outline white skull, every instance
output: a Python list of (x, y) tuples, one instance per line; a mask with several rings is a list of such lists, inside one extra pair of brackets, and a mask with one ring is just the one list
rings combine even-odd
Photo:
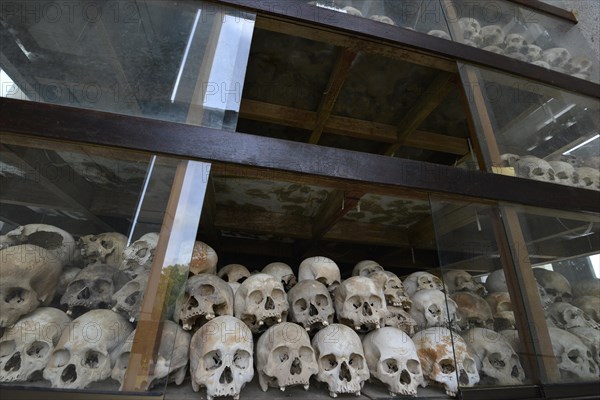
[(487, 301), (491, 308), (494, 320), (494, 329), (498, 331), (510, 329), (515, 329), (516, 323), (511, 300), (508, 292), (495, 292), (486, 296), (485, 300)]
[(510, 34), (505, 37), (505, 54), (513, 53), (524, 54), (526, 53), (528, 44), (526, 40), (522, 35), (518, 34)]
[(343, 281), (336, 291), (334, 297), (334, 303), (337, 317), (340, 323), (353, 327), (356, 331), (366, 332), (381, 327), (388, 313), (385, 299), (383, 291), (369, 278), (360, 276), (354, 276)]
[(116, 267), (109, 265), (101, 265), (93, 265), (82, 269), (68, 286), (65, 294), (61, 297), (60, 304), (66, 304), (68, 307), (67, 314), (71, 315), (76, 307), (80, 307), (84, 309), (107, 308), (111, 308), (113, 301), (113, 295), (125, 285), (130, 279)]
[(573, 295), (576, 297), (580, 297), (584, 296), (589, 295), (600, 297), (600, 279), (596, 278), (594, 279), (588, 279), (584, 281), (580, 281), (576, 283), (573, 287)]
[(417, 324), (417, 331), (432, 327), (451, 327), (454, 329), (459, 329), (457, 323), (460, 317), (457, 313), (457, 305), (455, 301), (446, 297), (442, 291), (435, 289), (426, 289), (416, 292), (411, 299), (413, 303), (410, 310), (410, 314)]
[(197, 275), (201, 273), (207, 273), (216, 274), (217, 269), (216, 269), (218, 261), (218, 256), (215, 250), (204, 242), (196, 241), (193, 247), (193, 251), (189, 271), (192, 275)]
[(53, 388), (83, 389), (91, 383), (103, 380), (109, 377), (114, 366), (121, 346), (132, 331), (132, 327), (124, 318), (110, 310), (100, 310), (91, 311), (74, 320), (63, 333), (43, 373), (44, 378), (50, 381)]
[(578, 187), (594, 190), (600, 190), (600, 171), (596, 169), (589, 167), (581, 167), (576, 169), (579, 179)]
[(547, 270), (543, 268), (533, 268), (533, 272), (536, 280), (544, 289), (546, 293), (552, 302), (570, 302), (573, 298), (571, 290), (571, 286), (567, 279), (561, 274), (555, 271)]
[(527, 62), (528, 61), (528, 57), (524, 54), (519, 52), (512, 52), (510, 53), (505, 53), (506, 56), (523, 62)]
[(482, 49), (484, 50), (498, 54), (504, 55), (504, 51), (501, 47), (495, 46), (487, 46)]
[(549, 182), (555, 182), (555, 173), (550, 164), (546, 161), (533, 156), (523, 156), (515, 163), (516, 172), (517, 176), (530, 179)]
[(479, 376), (474, 358), (470, 353), (464, 340), (458, 335), (452, 335), (450, 331), (446, 328), (440, 327), (433, 327), (421, 331), (415, 334), (412, 338), (419, 356), (424, 376), (431, 381), (436, 382), (443, 385), (448, 396), (455, 397), (458, 390), (458, 382), (464, 387), (470, 387), (479, 382)]
[(244, 265), (238, 264), (228, 264), (219, 270), (217, 274), (219, 277), (227, 282), (233, 282), (242, 283), (250, 276), (250, 272)]
[(367, 277), (370, 274), (377, 271), (384, 271), (384, 269), (381, 265), (376, 262), (372, 260), (364, 260), (357, 263), (354, 267), (352, 271), (352, 276), (363, 276)]
[(584, 316), (584, 312), (580, 309), (568, 303), (562, 302), (555, 302), (548, 307), (548, 316), (557, 328), (559, 328), (567, 330), (571, 328), (583, 326), (588, 326), (587, 322)]
[(567, 67), (568, 71), (572, 74), (590, 74), (593, 68), (593, 64), (592, 60), (585, 56), (578, 56), (572, 58), (568, 63)]
[(7, 233), (2, 241), (7, 241), (12, 246), (26, 244), (35, 245), (55, 253), (54, 258), (58, 259), (62, 266), (71, 265), (75, 263), (77, 259), (76, 254), (77, 250), (77, 246), (75, 241), (71, 234), (55, 226), (43, 224), (27, 224), (19, 227)]
[(332, 300), (330, 294), (324, 284), (315, 280), (305, 280), (301, 281), (288, 292), (290, 320), (303, 326), (307, 331), (312, 332), (333, 323), (334, 317), (334, 309)]
[(392, 306), (388, 305), (388, 315), (384, 321), (384, 325), (388, 327), (392, 327), (397, 328), (408, 334), (410, 336), (414, 335), (416, 328), (416, 322), (405, 309), (404, 307), (400, 307)]
[(0, 382), (28, 381), (35, 379), (34, 374), (39, 373), (45, 368), (50, 356), (62, 333), (63, 329), (67, 328), (71, 319), (61, 310), (48, 307), (42, 307), (24, 316), (12, 327), (8, 329), (0, 339)]
[(542, 60), (537, 60), (539, 61), (533, 61), (532, 64), (535, 65), (548, 69), (552, 68), (551, 67), (547, 62)]
[(350, 6), (347, 6), (342, 8), (348, 14), (363, 17), (363, 15), (359, 10), (355, 8)]
[(286, 320), (288, 309), (288, 300), (282, 284), (271, 275), (259, 273), (259, 274), (252, 275), (242, 282), (234, 297), (234, 310), (235, 316), (245, 322), (253, 333), (259, 333), (267, 329), (268, 327)]
[(505, 38), (505, 33), (501, 26), (495, 25), (489, 25), (481, 28), (481, 34), (483, 38), (483, 47), (490, 46), (503, 46)]
[(0, 327), (10, 327), (22, 316), (34, 310), (40, 305), (46, 305), (51, 302), (56, 291), (62, 268), (61, 261), (54, 252), (32, 244), (11, 246), (0, 251), (0, 309)]
[(489, 293), (504, 292), (508, 292), (508, 289), (505, 276), (503, 269), (499, 269), (490, 273), (487, 278), (485, 282), (485, 287)]
[(528, 44), (526, 47), (526, 51), (527, 61), (532, 63), (533, 62), (539, 61), (542, 59), (543, 55), (543, 51), (541, 47), (532, 44)]
[(190, 345), (190, 368), (192, 379), (192, 389), (197, 392), (202, 385), (206, 387), (207, 399), (211, 400), (215, 397), (232, 396), (235, 400), (239, 400), (240, 392), (244, 385), (252, 380), (254, 375), (253, 360), (253, 341), (252, 334), (246, 325), (237, 318), (230, 316), (219, 316), (204, 325), (193, 335)]
[(592, 357), (596, 363), (596, 364), (600, 365), (600, 330), (589, 327), (577, 327), (569, 329), (568, 331), (573, 334), (579, 337), (585, 346), (586, 345), (591, 352), (592, 353)]
[(316, 374), (319, 370), (309, 336), (305, 329), (299, 325), (288, 322), (283, 322), (270, 328), (258, 338), (256, 349), (256, 360), (259, 383), (263, 391), (267, 391), (269, 386), (276, 387), (283, 391), (290, 386), (301, 385), (308, 391), (310, 377)]
[(464, 43), (475, 47), (479, 47), (483, 42), (483, 38), (481, 34), (481, 27), (480, 22), (473, 18), (460, 18), (458, 22), (460, 27), (463, 34)]
[(566, 382), (592, 380), (597, 380), (599, 371), (598, 366), (593, 359), (592, 353), (577, 336), (567, 331), (553, 327), (548, 327), (549, 332), (554, 354), (558, 362), (558, 366), (561, 376), (561, 381)]
[(572, 301), (572, 304), (580, 309), (585, 313), (587, 317), (593, 319), (595, 322), (600, 323), (600, 297), (589, 295), (578, 297)]
[(549, 161), (550, 166), (551, 166), (555, 173), (556, 183), (571, 186), (576, 186), (578, 183), (578, 175), (573, 166), (569, 163), (562, 161)]
[[(169, 320), (165, 320), (163, 324), (158, 352), (154, 363), (154, 367), (145, 384), (146, 388), (148, 389), (162, 382), (167, 378), (167, 383), (175, 382), (178, 386), (182, 383), (185, 377), (189, 360), (189, 351), (191, 336), (188, 332), (183, 331), (179, 325)], [(136, 328), (129, 336), (119, 350), (116, 361), (111, 373), (112, 378), (121, 384), (120, 390), (123, 390), (124, 380), (129, 361), (129, 358), (137, 329)]]
[(471, 327), (477, 327), (489, 329), (492, 329), (494, 325), (494, 319), (490, 305), (482, 297), (470, 292), (458, 292), (449, 296), (457, 305), (460, 317), (457, 322), (458, 326), (462, 329), (467, 329)]
[(277, 279), (280, 280), (284, 287), (287, 293), (297, 282), (296, 276), (289, 265), (281, 262), (274, 262), (265, 266), (261, 272), (271, 275)]
[(406, 310), (410, 309), (412, 302), (405, 294), (403, 285), (400, 279), (394, 273), (387, 271), (375, 271), (368, 275), (384, 293), (385, 298), (388, 306), (393, 306), (402, 307)]
[(443, 281), (445, 286), (450, 294), (461, 291), (471, 292), (481, 296), (485, 294), (485, 289), (483, 285), (475, 280), (469, 273), (463, 270), (448, 270), (443, 272)]
[(191, 330), (199, 327), (217, 316), (226, 315), (233, 315), (234, 299), (234, 293), (230, 286), (220, 278), (215, 275), (207, 273), (204, 273), (192, 276), (186, 281), (184, 297), (177, 301), (176, 309), (177, 322), (182, 322), (184, 330)]
[(506, 153), (501, 155), (502, 166), (505, 167), (513, 167), (520, 158), (520, 156), (515, 154), (510, 153)]
[(312, 346), (314, 350), (319, 368), (316, 379), (327, 384), (330, 396), (335, 398), (339, 393), (352, 393), (359, 395), (364, 383), (370, 376), (366, 363), (361, 341), (357, 333), (347, 326), (340, 324), (332, 324), (317, 332), (312, 341)]
[(108, 232), (95, 235), (88, 235), (84, 236), (79, 239), (79, 245), (84, 262), (86, 266), (101, 264), (119, 265), (123, 260), (123, 252), (126, 247), (127, 241), (127, 237), (117, 232)]
[(571, 58), (570, 52), (564, 48), (551, 48), (543, 52), (543, 60), (548, 63), (551, 67), (558, 68), (563, 68), (567, 65)]
[(298, 277), (298, 281), (307, 280), (317, 280), (324, 284), (330, 292), (336, 291), (335, 290), (341, 282), (341, 277), (339, 268), (335, 262), (327, 257), (319, 256), (314, 256), (306, 259), (302, 261), (299, 267)]
[(131, 322), (138, 320), (144, 293), (147, 286), (149, 275), (149, 271), (145, 271), (140, 273), (132, 280), (127, 283), (113, 295), (113, 311), (123, 314)]
[(368, 18), (379, 22), (385, 23), (391, 25), (395, 25), (394, 21), (390, 18), (384, 15), (372, 15)]
[(124, 251), (123, 260), (119, 268), (129, 274), (130, 276), (135, 277), (139, 270), (149, 270), (151, 266), (154, 254), (159, 238), (159, 233), (147, 233), (139, 239), (128, 246)]
[(432, 36), (448, 40), (451, 40), (451, 38), (448, 33), (442, 30), (430, 30), (427, 34)]
[(511, 385), (523, 385), (525, 378), (525, 373), (520, 363), (519, 358), (512, 346), (501, 334), (488, 329), (475, 327), (463, 333), (462, 337), (467, 344), (475, 360), (480, 377), (480, 383), (491, 385), (500, 385), (504, 386)]
[(431, 289), (444, 290), (444, 288), (442, 280), (436, 276), (430, 273), (422, 271), (417, 271), (407, 276), (403, 281), (404, 288), (405, 290), (405, 294), (411, 298), (417, 291), (427, 289)]
[(399, 329), (391, 327), (385, 327), (369, 333), (365, 336), (362, 343), (367, 365), (371, 375), (386, 385), (392, 397), (400, 395), (417, 396), (417, 386), (426, 386), (419, 358), (414, 343), (406, 333)]

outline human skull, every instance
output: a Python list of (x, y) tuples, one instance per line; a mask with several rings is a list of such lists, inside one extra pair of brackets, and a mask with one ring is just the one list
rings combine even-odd
[(483, 42), (483, 38), (481, 34), (481, 27), (480, 22), (473, 18), (460, 18), (458, 23), (463, 35), (464, 43), (476, 47), (480, 47)]
[(394, 21), (390, 18), (384, 15), (372, 15), (368, 18), (379, 22), (385, 23), (391, 25), (395, 25)]
[(515, 154), (510, 153), (506, 153), (501, 155), (501, 162), (503, 167), (513, 167), (520, 158), (520, 156)]
[(281, 283), (271, 275), (261, 273), (252, 275), (242, 282), (234, 297), (234, 310), (235, 316), (247, 324), (250, 329), (253, 333), (259, 333), (265, 330), (270, 326), (287, 320), (288, 304), (287, 296)]
[(487, 295), (485, 299), (490, 306), (494, 320), (494, 329), (498, 331), (510, 329), (515, 329), (516, 323), (511, 300), (508, 292), (495, 292)]
[(240, 264), (228, 264), (219, 270), (217, 274), (219, 277), (227, 282), (232, 282), (243, 283), (250, 275), (249, 270), (244, 266)]
[(366, 332), (381, 327), (388, 313), (385, 299), (383, 291), (368, 277), (354, 276), (343, 281), (336, 291), (334, 297), (334, 303), (337, 317), (340, 323), (353, 327), (356, 331)]
[(280, 280), (287, 293), (297, 282), (296, 276), (289, 265), (281, 262), (274, 262), (265, 266), (261, 272), (271, 275), (277, 279)]
[(58, 283), (55, 296), (62, 296), (65, 292), (68, 286), (73, 280), (77, 274), (82, 270), (76, 267), (68, 267), (63, 267), (63, 269), (60, 277)]
[(422, 271), (417, 271), (407, 276), (403, 281), (404, 288), (405, 290), (405, 294), (411, 298), (417, 291), (427, 289), (435, 289), (443, 291), (444, 287), (442, 280), (436, 276), (430, 273)]
[(485, 294), (485, 289), (483, 285), (476, 281), (474, 279), (469, 273), (463, 270), (448, 270), (443, 272), (443, 280), (444, 284), (447, 289), (449, 294), (462, 291), (471, 292), (481, 296)]
[(71, 322), (67, 329), (63, 330), (62, 335), (43, 373), (44, 379), (49, 380), (54, 388), (83, 389), (91, 383), (103, 380), (109, 377), (115, 364), (119, 349), (126, 339), (132, 333), (132, 328), (126, 320), (118, 314), (110, 310), (99, 309), (90, 311)]
[(361, 341), (357, 333), (347, 326), (340, 324), (332, 324), (317, 332), (312, 341), (312, 346), (314, 350), (319, 368), (316, 379), (327, 384), (330, 396), (334, 398), (341, 393), (352, 393), (359, 395), (364, 383), (370, 376), (366, 363)]
[(483, 40), (483, 47), (490, 46), (502, 46), (504, 42), (505, 38), (505, 33), (501, 26), (495, 25), (489, 25), (481, 28), (481, 33)]
[(505, 54), (513, 53), (524, 54), (527, 52), (527, 48), (528, 44), (526, 40), (522, 35), (518, 34), (510, 34), (506, 35), (504, 44), (505, 44)]
[(574, 297), (579, 297), (586, 296), (588, 295), (600, 297), (600, 279), (597, 278), (593, 279), (588, 279), (584, 281), (580, 281), (575, 284), (572, 288)]
[(130, 279), (115, 266), (99, 264), (101, 265), (93, 265), (82, 269), (68, 286), (65, 294), (61, 297), (60, 304), (68, 305), (67, 315), (71, 315), (76, 307), (80, 307), (86, 309), (111, 308), (113, 301), (113, 295), (123, 287)]
[(589, 295), (578, 297), (572, 301), (572, 304), (580, 309), (585, 313), (587, 317), (593, 319), (595, 322), (600, 323), (600, 297)]
[(501, 47), (495, 46), (487, 46), (482, 49), (484, 50), (498, 54), (504, 55), (504, 51)]
[(480, 378), (480, 383), (497, 386), (522, 385), (525, 379), (525, 373), (520, 363), (519, 358), (515, 351), (508, 341), (501, 334), (491, 330), (478, 327), (474, 327), (465, 332), (461, 335), (467, 344), (474, 358)]
[(548, 316), (557, 328), (559, 328), (567, 330), (571, 328), (583, 326), (588, 326), (587, 322), (584, 316), (584, 312), (580, 309), (568, 303), (562, 302), (555, 302), (548, 307)]
[(547, 62), (542, 60), (537, 60), (539, 61), (533, 61), (532, 64), (538, 66), (548, 69), (552, 68), (551, 67)]
[(394, 273), (387, 271), (375, 271), (368, 275), (369, 278), (374, 281), (379, 288), (383, 290), (387, 305), (392, 306), (402, 307), (406, 310), (410, 309), (412, 302), (405, 294), (403, 285), (400, 279)]
[(384, 320), (384, 324), (385, 326), (397, 328), (408, 334), (410, 336), (414, 335), (416, 328), (416, 322), (409, 314), (404, 307), (400, 307), (392, 306), (388, 305), (388, 316)]
[(571, 286), (567, 279), (561, 274), (555, 271), (547, 270), (543, 268), (533, 268), (533, 272), (536, 280), (544, 289), (546, 293), (552, 302), (571, 302), (572, 298)]
[(593, 64), (592, 60), (585, 56), (578, 56), (572, 58), (568, 63), (567, 67), (568, 71), (572, 74), (590, 74), (593, 68)]
[(31, 313), (24, 316), (12, 327), (8, 329), (0, 339), (0, 382), (26, 381), (35, 379), (35, 374), (40, 373), (46, 366), (51, 354), (63, 331), (70, 322), (70, 318), (61, 310), (48, 307), (40, 307)]
[(355, 8), (350, 6), (347, 6), (342, 8), (347, 14), (363, 17), (363, 15), (359, 10)]
[(541, 47), (532, 44), (528, 44), (526, 47), (525, 55), (527, 56), (527, 61), (531, 63), (534, 62), (541, 60), (543, 56), (543, 51)]
[(123, 314), (132, 323), (139, 319), (139, 315), (141, 308), (142, 301), (145, 289), (146, 289), (149, 277), (149, 271), (144, 271), (137, 275), (133, 280), (129, 281), (117, 291), (113, 294), (113, 311)]
[(391, 396), (417, 396), (417, 386), (426, 386), (419, 358), (414, 343), (406, 333), (399, 329), (391, 327), (385, 327), (366, 334), (362, 342), (365, 357), (371, 376), (376, 378), (387, 386)]
[(327, 257), (319, 256), (314, 256), (306, 259), (302, 261), (299, 267), (298, 277), (298, 281), (307, 280), (317, 280), (324, 284), (332, 294), (334, 292), (341, 282), (341, 277), (339, 268), (335, 262)]
[(259, 383), (263, 391), (267, 391), (269, 386), (276, 387), (283, 391), (289, 386), (302, 385), (308, 391), (310, 377), (316, 374), (319, 370), (308, 333), (299, 325), (289, 322), (283, 322), (269, 328), (258, 340), (256, 348), (256, 360)]
[(581, 167), (576, 169), (577, 174), (579, 178), (579, 182), (578, 187), (594, 190), (600, 190), (600, 171), (596, 169), (588, 167)]
[(506, 56), (523, 62), (527, 62), (528, 60), (527, 56), (525, 54), (518, 52), (512, 52), (510, 53), (505, 53)]
[(549, 182), (555, 182), (555, 173), (550, 164), (546, 161), (533, 156), (523, 156), (516, 162), (515, 167), (517, 176), (530, 179)]
[(578, 381), (597, 380), (599, 371), (598, 366), (593, 359), (592, 353), (577, 336), (567, 331), (553, 327), (548, 327), (549, 332), (554, 354), (558, 362), (558, 366), (561, 376), (561, 381), (566, 382)]
[(0, 309), (0, 328), (12, 326), (20, 317), (33, 311), (40, 305), (48, 305), (54, 297), (62, 269), (61, 261), (54, 252), (32, 244), (24, 244), (10, 247), (0, 250)]
[(443, 385), (448, 396), (455, 397), (458, 391), (458, 382), (464, 387), (470, 387), (479, 382), (479, 376), (474, 358), (470, 353), (464, 340), (458, 335), (451, 333), (449, 329), (441, 327), (431, 327), (416, 333), (412, 339), (415, 345), (421, 364), (424, 376), (431, 381), (436, 382)]
[(431, 30), (426, 34), (433, 36), (444, 39), (449, 40), (451, 40), (451, 38), (448, 33), (442, 30)]
[(352, 271), (352, 276), (368, 276), (372, 273), (376, 271), (384, 271), (384, 269), (381, 265), (376, 262), (372, 260), (364, 260), (357, 263), (354, 267)]
[(197, 275), (201, 273), (207, 273), (216, 274), (217, 269), (216, 269), (218, 261), (218, 256), (215, 250), (204, 242), (196, 241), (193, 247), (192, 257), (189, 269), (189, 272), (194, 275)]
[(417, 331), (427, 328), (440, 326), (445, 327), (450, 327), (459, 330), (457, 323), (460, 317), (457, 313), (457, 305), (455, 301), (446, 297), (442, 291), (435, 289), (425, 289), (417, 292), (413, 295), (411, 299), (413, 303), (409, 313), (415, 321), (417, 325)]
[(508, 289), (505, 276), (503, 269), (499, 269), (490, 273), (487, 278), (485, 282), (485, 287), (489, 293), (502, 292), (508, 292)]
[[(162, 327), (160, 342), (158, 352), (150, 375), (145, 383), (147, 390), (160, 383), (164, 383), (166, 377), (167, 384), (173, 382), (179, 385), (183, 382), (186, 374), (189, 360), (189, 350), (191, 337), (190, 333), (183, 331), (179, 325), (169, 320), (165, 320)], [(110, 376), (121, 384), (120, 390), (123, 390), (124, 380), (129, 361), (130, 355), (137, 329), (132, 331), (128, 338), (119, 349), (115, 364)]]
[(548, 162), (554, 171), (556, 180), (554, 181), (557, 183), (570, 186), (576, 186), (578, 183), (578, 175), (573, 166), (569, 163), (562, 161), (550, 161)]
[(234, 299), (234, 293), (230, 286), (223, 280), (215, 275), (207, 273), (203, 273), (189, 277), (186, 282), (184, 297), (177, 302), (176, 309), (177, 322), (181, 322), (184, 330), (190, 330), (200, 327), (217, 316), (226, 315), (233, 315)]
[(138, 271), (150, 269), (156, 247), (158, 243), (159, 235), (160, 234), (152, 232), (144, 235), (139, 239), (132, 243), (124, 250), (123, 259), (119, 268), (133, 278), (137, 275)]
[(315, 280), (305, 280), (301, 281), (288, 292), (290, 320), (303, 326), (307, 331), (312, 332), (333, 323), (334, 317), (334, 309), (332, 300), (330, 294), (324, 284)]
[(490, 305), (481, 297), (471, 292), (457, 292), (449, 296), (453, 300), (454, 300), (457, 305), (460, 317), (457, 322), (458, 326), (462, 329), (467, 329), (471, 327), (477, 327), (489, 329), (492, 329), (494, 325), (494, 319)]
[[(4, 240), (9, 242), (11, 246), (28, 244), (38, 246), (56, 254), (52, 258), (58, 259), (62, 266), (71, 265), (77, 260), (76, 254), (77, 248), (76, 243), (71, 234), (55, 226), (44, 224), (26, 224), (6, 233)], [(49, 252), (46, 257), (51, 257)]]
[(123, 260), (123, 252), (127, 244), (127, 237), (117, 232), (108, 232), (95, 235), (90, 235), (82, 236), (79, 240), (79, 245), (84, 262), (86, 266), (101, 264), (119, 265)]
[(570, 52), (564, 48), (552, 48), (544, 51), (543, 54), (543, 60), (548, 63), (551, 67), (556, 68), (562, 68), (566, 67), (571, 58)]
[(232, 396), (235, 400), (239, 399), (241, 389), (254, 377), (253, 358), (253, 341), (252, 334), (246, 325), (240, 320), (232, 316), (219, 316), (205, 324), (193, 335), (190, 345), (190, 368), (192, 380), (192, 389), (198, 393), (200, 386), (206, 386), (207, 400), (213, 400), (213, 397)]
[(589, 327), (577, 327), (569, 329), (568, 331), (580, 338), (584, 345), (586, 345), (591, 352), (592, 353), (592, 357), (596, 363), (596, 364), (600, 365), (600, 330)]

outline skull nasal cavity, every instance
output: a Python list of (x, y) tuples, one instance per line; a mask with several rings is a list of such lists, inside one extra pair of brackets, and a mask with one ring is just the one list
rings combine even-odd
[(21, 357), (20, 352), (16, 352), (6, 363), (4, 367), (4, 370), (8, 372), (14, 371), (18, 371), (20, 369), (21, 365)]
[(314, 316), (318, 314), (318, 311), (314, 305), (310, 304), (309, 313), (310, 316)]
[(339, 374), (339, 378), (341, 381), (345, 380), (349, 382), (352, 380), (351, 373), (346, 362), (344, 361), (341, 365)]
[(67, 383), (74, 382), (77, 378), (77, 374), (76, 369), (74, 364), (69, 364), (63, 371), (61, 375), (61, 379), (62, 381)]
[(230, 384), (233, 380), (232, 372), (229, 366), (227, 366), (224, 370), (219, 380), (220, 384)]
[(89, 299), (90, 295), (90, 292), (88, 288), (86, 287), (81, 291), (80, 292), (77, 297), (79, 299)]
[(373, 314), (372, 310), (370, 306), (366, 301), (363, 305), (363, 315), (365, 315), (369, 316), (373, 315)]
[(469, 384), (469, 380), (468, 376), (464, 370), (461, 370), (459, 378), (459, 382), (460, 384), (465, 386)]
[(301, 367), (301, 363), (298, 357), (296, 357), (293, 361), (290, 370), (291, 375), (293, 375), (300, 374), (302, 369)]
[(265, 305), (265, 309), (268, 310), (273, 310), (275, 309), (275, 305), (271, 297), (267, 297), (267, 299)]
[(411, 383), (411, 378), (409, 373), (406, 369), (404, 370), (403, 370), (400, 376), (400, 383), (404, 385), (407, 385)]

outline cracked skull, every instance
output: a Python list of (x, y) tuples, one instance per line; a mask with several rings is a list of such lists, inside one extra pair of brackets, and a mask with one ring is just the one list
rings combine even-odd
[(197, 275), (201, 273), (205, 273), (216, 274), (217, 269), (216, 269), (218, 261), (218, 256), (215, 250), (204, 242), (196, 241), (193, 248), (192, 257), (189, 269), (190, 273), (194, 275)]
[(280, 280), (284, 287), (287, 292), (296, 285), (297, 281), (296, 277), (292, 270), (290, 266), (284, 263), (280, 262), (275, 262), (269, 264), (265, 266), (261, 272), (271, 275), (277, 279)]
[(290, 320), (301, 325), (309, 332), (313, 332), (333, 323), (334, 319), (334, 309), (332, 300), (330, 294), (324, 284), (315, 280), (305, 280), (300, 282), (288, 292)]
[(233, 291), (227, 283), (216, 275), (205, 273), (192, 276), (186, 281), (185, 292), (180, 304), (176, 304), (176, 309), (177, 321), (183, 323), (183, 330), (190, 330), (200, 327), (215, 317), (223, 315), (233, 315), (234, 296)]
[(491, 308), (494, 320), (494, 330), (499, 331), (509, 329), (515, 329), (516, 323), (511, 300), (508, 292), (495, 292), (487, 295), (485, 299)]
[(120, 265), (123, 260), (123, 252), (126, 247), (127, 241), (127, 237), (117, 232), (108, 232), (95, 235), (90, 235), (82, 236), (79, 240), (79, 245), (85, 266), (102, 264)]
[(267, 274), (259, 273), (249, 277), (241, 284), (234, 297), (234, 310), (235, 316), (245, 322), (253, 333), (259, 333), (267, 329), (268, 327), (286, 320), (288, 309), (288, 300), (282, 284), (272, 276)]
[(388, 313), (383, 292), (370, 278), (358, 276), (354, 276), (343, 281), (336, 291), (334, 298), (334, 303), (336, 312), (339, 322), (354, 328), (358, 331), (365, 332), (381, 327)]

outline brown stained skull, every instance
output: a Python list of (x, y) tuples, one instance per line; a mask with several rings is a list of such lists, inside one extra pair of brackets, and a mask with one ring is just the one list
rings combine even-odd
[(485, 289), (483, 285), (476, 281), (474, 279), (469, 273), (463, 270), (450, 270), (443, 272), (443, 280), (449, 294), (462, 291), (471, 292), (480, 296), (485, 295)]
[(463, 330), (475, 327), (491, 329), (493, 328), (494, 322), (492, 311), (489, 304), (482, 297), (470, 292), (458, 292), (450, 295), (450, 298), (456, 302), (460, 317), (457, 322), (458, 326)]
[(485, 299), (490, 306), (494, 320), (494, 330), (499, 331), (510, 329), (515, 329), (516, 325), (512, 304), (509, 293), (507, 292), (497, 292), (488, 294)]
[(96, 235), (90, 235), (82, 236), (79, 240), (79, 245), (84, 262), (86, 266), (101, 264), (119, 265), (123, 260), (123, 252), (126, 247), (127, 241), (127, 237), (117, 232), (107, 232)]
[(222, 315), (233, 315), (234, 296), (233, 291), (229, 285), (223, 280), (215, 275), (205, 273), (189, 277), (186, 283), (184, 296), (180, 303), (176, 307), (177, 321), (182, 323), (184, 330), (188, 331), (202, 326), (208, 321)]

